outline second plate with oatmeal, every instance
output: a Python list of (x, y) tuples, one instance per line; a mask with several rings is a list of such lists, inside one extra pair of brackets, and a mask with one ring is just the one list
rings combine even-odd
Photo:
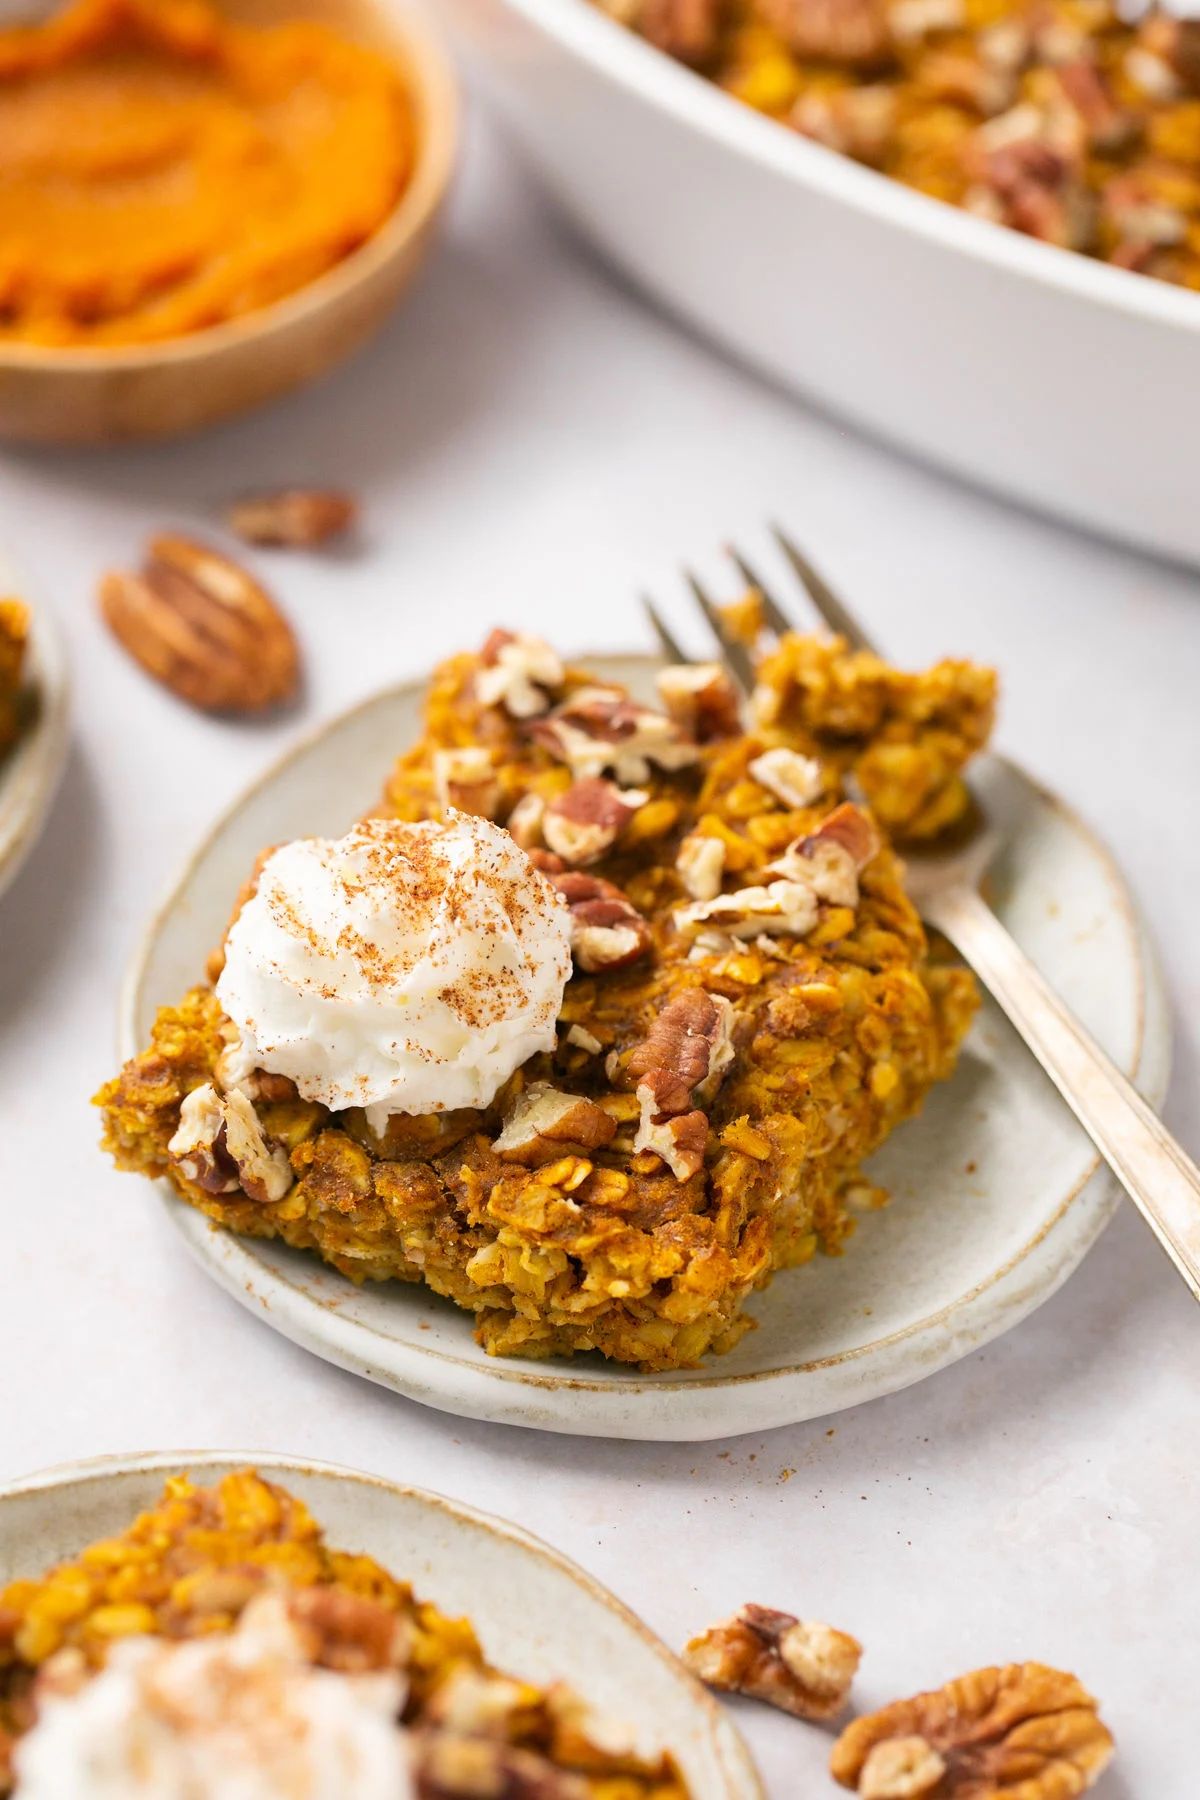
[[(575, 671), (506, 650), (503, 636), (436, 674), (421, 749), (423, 688), (394, 688), (337, 719), (284, 758), (214, 827), (150, 929), (123, 998), (122, 1053), (134, 1060), (104, 1094), (108, 1140), (126, 1166), (172, 1177), (171, 1216), (208, 1271), (259, 1317), (318, 1354), (421, 1401), (469, 1416), (591, 1435), (689, 1439), (751, 1431), (824, 1414), (920, 1380), (1014, 1324), (1066, 1279), (1111, 1214), (1116, 1187), (1014, 1034), (986, 1002), (974, 1019), (970, 978), (928, 951), (904, 894), (899, 864), (843, 783), (892, 831), (920, 830), (957, 806), (956, 762), (986, 734), (987, 681), (961, 664), (910, 679), (799, 640), (776, 664), (778, 705), (747, 737), (689, 678), (654, 712), (658, 665), (644, 657), (601, 657)], [(1107, 855), (1075, 817), (1008, 762), (980, 756), (973, 786), (1004, 837), (992, 897), (1014, 934), (1152, 1101), (1165, 1089), (1168, 1043), (1163, 993), (1128, 893)], [(389, 822), (346, 834), (392, 768)], [(196, 985), (252, 870), (222, 956), (216, 993)]]

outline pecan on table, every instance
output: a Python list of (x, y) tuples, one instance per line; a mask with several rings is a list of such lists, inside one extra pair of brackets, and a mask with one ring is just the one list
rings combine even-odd
[(229, 506), (226, 517), (230, 530), (247, 543), (265, 547), (313, 548), (349, 531), (358, 519), (358, 506), (352, 496), (339, 490), (289, 488), (244, 497)]
[(267, 592), (237, 563), (188, 538), (166, 534), (152, 539), (141, 572), (109, 572), (100, 585), (100, 607), (105, 620), (123, 647), (148, 673), (181, 698), (203, 710), (250, 713), (287, 702), (294, 697), (299, 681), (299, 659), (293, 632)]
[(824, 1722), (843, 1710), (861, 1657), (861, 1645), (852, 1636), (820, 1622), (802, 1621), (789, 1614), (749, 1603), (730, 1618), (704, 1632), (685, 1647), (684, 1662), (710, 1687), (759, 1699), (803, 1719)]
[(866, 1800), (1073, 1800), (1091, 1787), (1112, 1759), (1114, 1740), (1098, 1717), (1096, 1702), (1074, 1676), (1034, 1662), (985, 1668), (851, 1722), (834, 1745), (830, 1766), (834, 1779)]

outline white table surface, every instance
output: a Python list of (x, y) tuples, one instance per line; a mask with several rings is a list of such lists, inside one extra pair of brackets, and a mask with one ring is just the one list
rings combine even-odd
[[(638, 587), (670, 594), (681, 555), (715, 568), (719, 542), (785, 519), (902, 658), (961, 652), (1000, 664), (1006, 681), (1001, 741), (1087, 814), (1121, 856), (1162, 946), (1176, 1011), (1176, 1070), (1167, 1117), (1194, 1154), (1200, 1150), (1199, 594), (1195, 578), (1067, 533), (927, 474), (768, 389), (643, 307), (562, 233), (487, 130), (476, 123), (447, 241), (419, 292), (373, 349), (318, 390), (190, 444), (111, 454), (6, 453), (0, 461), (0, 534), (66, 626), (75, 672), (76, 746), (56, 812), (26, 870), (0, 907), (0, 1186), (5, 1218), (0, 1290), (7, 1368), (0, 1419), (0, 1478), (103, 1451), (197, 1446), (273, 1449), (335, 1459), (426, 1485), (522, 1521), (605, 1580), (673, 1644), (748, 1598), (830, 1620), (865, 1641), (859, 1701), (876, 1705), (995, 1659), (1038, 1658), (1075, 1670), (1103, 1699), (1123, 1752), (1099, 1791), (1106, 1800), (1193, 1800), (1200, 1645), (1196, 1634), (1200, 1319), (1147, 1232), (1127, 1207), (1064, 1291), (1012, 1334), (913, 1390), (822, 1422), (698, 1447), (595, 1442), (462, 1422), (399, 1400), (292, 1347), (224, 1296), (186, 1256), (147, 1186), (112, 1171), (98, 1151), (88, 1096), (112, 1068), (116, 984), (153, 901), (203, 825), (301, 727), (508, 620), (546, 632), (568, 649), (639, 643)], [(310, 681), (301, 717), (262, 727), (211, 721), (189, 712), (151, 684), (109, 641), (94, 612), (95, 579), (163, 524), (203, 528), (210, 507), (248, 485), (309, 479), (345, 482), (366, 503), (369, 541), (354, 559), (277, 558), (269, 566), (307, 647)], [(822, 1732), (747, 1705), (738, 1710), (773, 1797), (831, 1793)]]

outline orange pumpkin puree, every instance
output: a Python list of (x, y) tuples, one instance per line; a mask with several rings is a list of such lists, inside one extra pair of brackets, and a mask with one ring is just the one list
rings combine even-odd
[(385, 58), (313, 21), (290, 21), (259, 28), (232, 23), (204, 0), (78, 0), (43, 26), (0, 29), (0, 339), (47, 345), (108, 347), (176, 337), (221, 323), (289, 295), (337, 263), (374, 233), (393, 209), (413, 168), (414, 123), (400, 73)]

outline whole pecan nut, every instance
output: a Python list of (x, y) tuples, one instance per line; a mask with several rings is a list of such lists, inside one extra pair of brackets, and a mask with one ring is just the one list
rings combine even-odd
[(624, 789), (603, 778), (595, 777), (575, 781), (566, 793), (547, 804), (541, 818), (541, 831), (547, 846), (569, 864), (578, 866), (592, 863), (614, 846), (625, 827), (648, 798), (644, 790)]
[[(648, 923), (618, 886), (598, 877), (561, 868), (558, 857), (532, 857), (565, 899), (570, 912), (570, 939), (574, 962), (584, 973), (594, 973), (624, 967), (640, 959), (651, 947), (652, 939)], [(547, 862), (560, 865), (556, 868), (547, 867)]]
[(649, 1150), (659, 1155), (680, 1182), (689, 1179), (702, 1168), (708, 1137), (708, 1118), (702, 1110), (692, 1108), (694, 1098), (707, 1102), (734, 1055), (731, 1036), (733, 1010), (730, 1001), (698, 987), (680, 991), (656, 1018), (646, 1038), (634, 1047), (626, 1062), (625, 1075), (634, 1082), (641, 1116), (634, 1142), (635, 1151)]
[(566, 1146), (592, 1150), (605, 1146), (616, 1133), (616, 1121), (588, 1098), (559, 1090), (544, 1082), (535, 1082), (522, 1091), (503, 1121), (502, 1130), (492, 1146), (500, 1157), (532, 1167), (561, 1157)]
[(352, 496), (339, 490), (288, 488), (247, 496), (233, 503), (227, 511), (227, 523), (234, 534), (251, 544), (271, 547), (312, 548), (348, 531), (357, 522), (358, 506)]
[(850, 1635), (821, 1622), (799, 1620), (796, 1616), (748, 1603), (730, 1618), (704, 1632), (685, 1647), (684, 1661), (708, 1686), (758, 1699), (804, 1719), (823, 1722), (843, 1710), (861, 1657), (861, 1645)]
[(144, 669), (179, 697), (204, 710), (253, 713), (293, 699), (299, 682), (299, 656), (291, 628), (268, 593), (240, 565), (192, 540), (171, 534), (153, 538), (141, 573), (110, 572), (99, 588), (102, 614), (115, 636)]
[(985, 1668), (851, 1722), (834, 1745), (830, 1766), (834, 1779), (866, 1800), (1035, 1800), (1074, 1800), (1093, 1785), (1113, 1757), (1113, 1738), (1099, 1718), (1095, 1700), (1075, 1677), (1036, 1662)]

